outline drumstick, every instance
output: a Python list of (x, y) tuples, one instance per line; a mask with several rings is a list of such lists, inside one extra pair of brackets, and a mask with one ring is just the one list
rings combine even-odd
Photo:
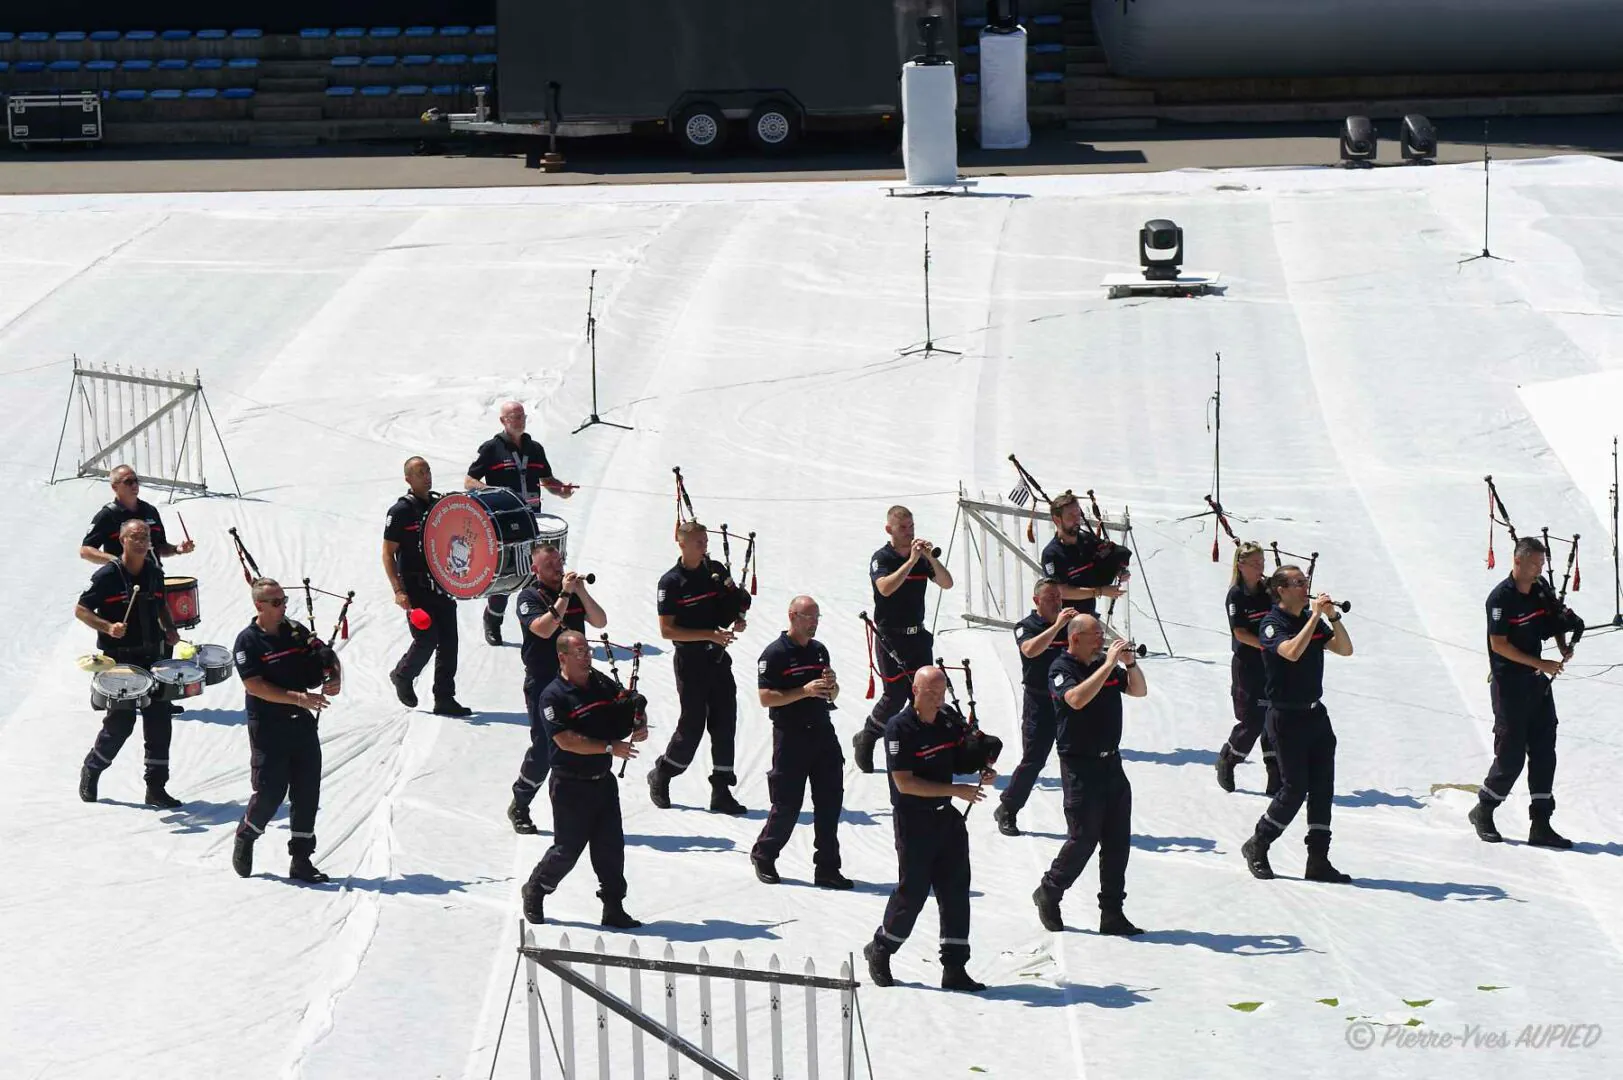
[(185, 522), (183, 516), (177, 512), (177, 518), (182, 527), (184, 539), (188, 542), (190, 542), (191, 538)]
[(128, 602), (121, 622), (127, 624), (131, 610), (141, 590), (140, 584), (136, 584), (132, 588), (131, 594)]

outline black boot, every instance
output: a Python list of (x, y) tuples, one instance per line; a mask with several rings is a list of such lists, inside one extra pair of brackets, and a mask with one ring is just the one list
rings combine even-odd
[(666, 809), (672, 808), (669, 790), (671, 777), (665, 772), (657, 761), (654, 768), (650, 769), (647, 775), (647, 781), (649, 788), (651, 801), (657, 808)]
[(538, 925), (544, 923), (544, 913), (543, 906), (545, 893), (526, 882), (521, 888), (522, 913), (525, 920), (531, 924)]
[(878, 735), (865, 727), (853, 736), (852, 742), (856, 767), (863, 773), (871, 773), (875, 772), (874, 759), (874, 750)]
[(149, 781), (146, 786), (145, 805), (163, 810), (172, 810), (182, 807), (183, 803), (169, 794), (165, 789), (165, 783)]
[(890, 967), (890, 953), (881, 949), (874, 940), (870, 940), (862, 951), (866, 961), (871, 981), (877, 986), (888, 987), (894, 985), (894, 980)]
[(442, 698), (436, 698), (434, 707), (432, 711), (435, 715), (454, 718), (460, 718), (472, 715), (473, 711), (457, 702), (452, 696)]
[(1503, 838), (1497, 829), (1493, 817), (1496, 808), (1494, 804), (1479, 801), (1468, 814), (1468, 819), (1473, 826), (1479, 838), (1485, 842), (1494, 843), (1502, 842)]
[(1235, 773), (1235, 766), (1245, 759), (1232, 751), (1226, 743), (1220, 750), (1216, 768), (1217, 781), (1221, 789), (1231, 793), (1236, 790)]
[(1134, 936), (1144, 933), (1142, 929), (1131, 923), (1120, 908), (1101, 909), (1099, 928), (1100, 935), (1117, 936)]
[(781, 877), (775, 869), (775, 860), (755, 858), (752, 857), (751, 861), (757, 879), (765, 884), (774, 885), (781, 883)]
[(510, 803), (506, 813), (515, 833), (522, 835), (536, 835), (539, 831), (532, 819), (529, 807), (519, 804), (515, 798)]
[(1304, 880), (1316, 882), (1344, 884), (1353, 882), (1351, 876), (1338, 870), (1329, 862), (1327, 849), (1309, 850), (1304, 875)]
[(963, 964), (944, 964), (942, 971), (941, 987), (946, 990), (969, 992), (978, 992), (986, 989), (986, 985), (971, 977)]
[(89, 803), (95, 803), (98, 799), (99, 771), (92, 769), (87, 765), (82, 767), (79, 781), (78, 794), (82, 801)]
[(1041, 925), (1048, 931), (1057, 933), (1065, 930), (1059, 904), (1059, 897), (1050, 892), (1045, 885), (1039, 885), (1032, 895), (1032, 899), (1036, 907)]
[(711, 811), (737, 816), (747, 814), (747, 809), (734, 798), (730, 790), (730, 784), (725, 781), (712, 779), (712, 796), (709, 807)]
[(253, 856), (255, 837), (251, 835), (238, 834), (235, 839), (232, 857), (232, 867), (239, 877), (247, 878), (253, 874)]
[(994, 819), (1000, 833), (1006, 836), (1016, 837), (1022, 835), (1016, 823), (1016, 811), (1010, 810), (1005, 803), (1000, 802), (998, 806), (994, 811)]
[(1541, 815), (1532, 819), (1528, 840), (1529, 845), (1564, 850), (1569, 849), (1573, 846), (1572, 841), (1556, 832), (1551, 825), (1549, 815)]
[(500, 616), (493, 618), (488, 612), (483, 616), (484, 630), (484, 638), (487, 644), (494, 646), (502, 645), (501, 625), (502, 621)]
[(314, 865), (309, 855), (292, 855), (288, 877), (292, 879), (310, 884), (321, 884), (326, 883), (330, 880), (328, 875), (318, 870)]
[(398, 672), (391, 672), (389, 678), (399, 701), (408, 708), (415, 708), (419, 702), (411, 681)]
[(814, 883), (817, 887), (834, 890), (849, 890), (854, 888), (854, 882), (845, 876), (837, 870), (816, 870), (814, 877)]
[(1241, 851), (1251, 875), (1262, 880), (1272, 880), (1275, 876), (1268, 859), (1269, 842), (1255, 834), (1242, 845)]
[(601, 925), (609, 929), (628, 930), (640, 928), (643, 923), (629, 915), (624, 909), (622, 900), (604, 900)]

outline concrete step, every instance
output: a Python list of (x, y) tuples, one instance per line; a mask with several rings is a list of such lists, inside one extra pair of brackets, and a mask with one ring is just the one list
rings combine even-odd
[(263, 60), (258, 70), (260, 79), (275, 78), (320, 78), (324, 80), (333, 69), (328, 60), (317, 59), (313, 60)]
[(297, 121), (318, 121), (323, 119), (323, 108), (319, 105), (288, 105), (256, 106), (252, 111), (253, 118), (256, 122)]
[(1067, 43), (1064, 55), (1067, 63), (1105, 63), (1107, 59), (1104, 49), (1096, 45)]
[(1137, 90), (1155, 92), (1157, 88), (1154, 84), (1148, 82), (1118, 78), (1113, 76), (1092, 74), (1074, 74), (1067, 72), (1063, 85), (1069, 90)]
[(1156, 102), (1155, 92), (1151, 90), (1087, 89), (1074, 90), (1067, 84), (1064, 97), (1066, 104), (1071, 107), (1107, 106), (1152, 105)]
[(277, 77), (261, 78), (257, 81), (256, 90), (260, 97), (274, 93), (306, 93), (311, 92), (320, 93), (328, 87), (328, 78), (319, 76), (306, 77)]
[(1138, 117), (1080, 118), (1068, 119), (1065, 126), (1067, 130), (1078, 132), (1104, 132), (1153, 130), (1159, 125), (1156, 117)]
[(1068, 62), (1065, 67), (1066, 76), (1101, 76), (1109, 73), (1108, 63), (1101, 62)]
[(319, 90), (311, 92), (267, 92), (261, 88), (252, 100), (256, 108), (283, 107), (314, 107), (319, 110), (325, 103), (325, 94)]

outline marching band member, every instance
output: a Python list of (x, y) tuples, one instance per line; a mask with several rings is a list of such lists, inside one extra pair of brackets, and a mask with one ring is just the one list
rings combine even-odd
[(1015, 627), (1014, 636), (1021, 655), (1023, 696), (1022, 713), (1022, 758), (1014, 771), (994, 813), (994, 819), (1002, 835), (1020, 836), (1016, 817), (1027, 801), (1055, 743), (1056, 723), (1053, 699), (1048, 688), (1049, 669), (1066, 648), (1066, 626), (1077, 614), (1075, 609), (1063, 606), (1060, 587), (1057, 582), (1041, 578), (1033, 588), (1034, 610)]
[[(435, 663), (433, 691), (435, 715), (464, 718), (473, 712), (455, 700), (459, 648), (456, 601), (440, 589), (429, 571), (423, 548), (423, 523), (438, 497), (432, 490), (431, 466), (421, 456), (407, 459), (403, 471), (409, 491), (397, 499), (388, 512), (382, 547), (383, 569), (390, 584), (396, 606), (407, 612), (411, 643), (389, 676), (401, 704), (413, 709), (418, 703), (413, 682), (433, 656)], [(424, 614), (414, 622), (410, 614), (415, 610)]]
[(1226, 610), (1232, 637), (1231, 696), (1236, 723), (1220, 752), (1216, 768), (1218, 784), (1227, 792), (1235, 791), (1235, 766), (1243, 762), (1260, 737), (1267, 778), (1264, 794), (1272, 799), (1281, 785), (1276, 753), (1265, 730), (1266, 702), (1261, 641), (1258, 635), (1262, 621), (1273, 605), (1266, 588), (1263, 546), (1249, 541), (1236, 546), (1230, 589), (1226, 598)]
[(169, 544), (161, 516), (156, 508), (139, 497), (139, 479), (134, 469), (126, 464), (120, 464), (108, 474), (114, 498), (97, 512), (81, 543), (80, 557), (89, 562), (101, 564), (117, 562), (122, 550), (120, 531), (125, 521), (140, 520), (148, 526), (151, 542), (148, 558), (161, 569), (161, 559), (174, 555), (191, 553), (195, 548), (194, 542), (186, 538), (180, 545)]
[(1099, 538), (1086, 527), (1079, 498), (1070, 490), (1050, 502), (1050, 514), (1056, 530), (1054, 538), (1045, 546), (1042, 556), (1045, 577), (1060, 582), (1062, 596), (1068, 606), (1081, 613), (1091, 614), (1096, 611), (1096, 598), (1101, 596), (1113, 599), (1125, 594), (1120, 584), (1128, 575), (1124, 572), (1118, 577), (1100, 568), (1098, 556)]

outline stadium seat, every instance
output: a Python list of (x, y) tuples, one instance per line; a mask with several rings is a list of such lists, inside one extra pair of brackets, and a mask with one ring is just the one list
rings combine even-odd
[(81, 61), (74, 59), (59, 59), (48, 62), (47, 70), (53, 72), (78, 72), (81, 68)]
[(124, 38), (125, 41), (154, 41), (157, 37), (156, 32), (151, 30), (132, 30), (125, 33)]
[(97, 30), (91, 32), (89, 36), (89, 41), (102, 43), (115, 42), (119, 41), (121, 37), (120, 31), (114, 30)]
[(396, 27), (381, 26), (379, 27), (372, 27), (369, 31), (369, 37), (376, 39), (389, 39), (398, 38), (401, 32), (400, 28)]
[(401, 58), (401, 65), (409, 67), (424, 66), (432, 63), (433, 57), (427, 54), (409, 54)]
[(1058, 54), (1064, 52), (1065, 46), (1060, 43), (1039, 43), (1031, 46), (1030, 51), (1036, 54)]
[(366, 67), (391, 67), (395, 65), (396, 61), (396, 56), (384, 54), (366, 56), (364, 63)]
[(361, 95), (367, 97), (376, 97), (389, 96), (391, 92), (392, 88), (385, 85), (371, 85), (360, 88)]
[(0, 31), (0, 43), (8, 43), (14, 41), (16, 36), (12, 31)]
[(152, 70), (154, 64), (152, 60), (143, 58), (123, 60), (120, 64), (121, 69), (125, 71), (143, 72)]
[(41, 43), (50, 41), (51, 36), (48, 32), (32, 31), (24, 31), (19, 36), (19, 40), (26, 43)]
[(1065, 78), (1064, 72), (1038, 72), (1032, 75), (1032, 80), (1036, 82), (1046, 83), (1051, 82), (1063, 82)]
[(185, 97), (189, 99), (213, 99), (219, 97), (219, 91), (211, 87), (197, 87), (185, 90)]
[(54, 35), (56, 42), (63, 42), (74, 43), (86, 41), (86, 33), (82, 31), (59, 31)]
[(966, 73), (960, 76), (961, 83), (969, 84), (974, 84), (978, 83), (978, 74), (973, 72), (969, 73)]
[(301, 39), (314, 40), (324, 40), (332, 37), (332, 30), (329, 28), (305, 28), (300, 30), (300, 35)]
[(441, 37), (456, 37), (467, 36), (472, 32), (469, 26), (447, 26), (441, 28), (439, 32)]
[(31, 74), (44, 71), (46, 62), (38, 60), (24, 60), (16, 62), (13, 70), (20, 74)]
[(979, 51), (978, 44), (971, 44), (962, 46), (961, 51), (967, 55), (977, 55)]
[(227, 66), (234, 69), (252, 69), (259, 67), (259, 60), (255, 57), (232, 57), (227, 62)]
[(496, 64), (498, 61), (498, 54), (494, 53), (482, 53), (471, 56), (471, 62), (475, 64)]
[(238, 100), (252, 98), (255, 93), (255, 89), (248, 87), (232, 87), (222, 91), (221, 96), (227, 99)]
[(353, 86), (329, 86), (325, 91), (325, 96), (338, 97), (347, 97), (354, 96), (357, 89)]
[(152, 89), (149, 96), (153, 100), (178, 100), (184, 95), (182, 90), (171, 88)]
[(494, 36), (498, 30), (494, 24), (477, 26), (474, 31), (475, 35), (488, 36)]
[(4, 73), (10, 71), (10, 62), (5, 60), (0, 60), (0, 73)]
[(179, 29), (170, 29), (162, 32), (160, 36), (165, 41), (187, 41), (191, 39), (193, 33), (189, 30)]
[(113, 96), (116, 100), (123, 101), (141, 101), (145, 100), (147, 96), (147, 92), (142, 89), (127, 88), (114, 91)]
[(182, 58), (163, 58), (158, 61), (156, 66), (158, 71), (177, 71), (186, 70), (188, 66), (188, 61)]
[(331, 65), (334, 67), (358, 67), (362, 65), (362, 58), (358, 56), (350, 55), (332, 57)]
[(442, 65), (460, 65), (468, 63), (468, 54), (459, 53), (447, 53), (435, 57), (435, 63)]
[(337, 29), (334, 33), (334, 37), (343, 39), (354, 38), (361, 38), (365, 37), (365, 28), (361, 27), (345, 27)]
[[(218, 57), (203, 57), (193, 62), (192, 66), (194, 70), (207, 71), (221, 70), (225, 65), (225, 61)], [(166, 61), (159, 64), (161, 69)], [(185, 61), (177, 61), (184, 66)]]
[(404, 36), (410, 38), (432, 37), (436, 35), (437, 31), (435, 27), (431, 26), (415, 26), (404, 29)]
[(84, 65), (84, 70), (88, 72), (104, 73), (113, 71), (117, 69), (117, 62), (113, 60), (99, 59), (87, 61)]
[(979, 17), (971, 16), (962, 19), (962, 25), (967, 28), (975, 29), (980, 28), (985, 26), (987, 21), (985, 17)]
[(428, 94), (428, 86), (420, 84), (407, 84), (399, 86), (395, 90), (396, 96), (422, 96)]
[(256, 40), (263, 38), (263, 31), (256, 28), (238, 28), (231, 31), (231, 38), (238, 40)]
[(1062, 24), (1064, 18), (1059, 14), (1056, 13), (1052, 14), (1040, 14), (1033, 16), (1030, 20), (1030, 24), (1034, 26), (1057, 26)]
[(436, 96), (454, 96), (459, 93), (460, 89), (459, 84), (439, 84), (432, 87), (431, 93)]
[(223, 29), (205, 29), (197, 32), (196, 36), (197, 40), (204, 41), (213, 41), (224, 40), (227, 36), (227, 31)]

